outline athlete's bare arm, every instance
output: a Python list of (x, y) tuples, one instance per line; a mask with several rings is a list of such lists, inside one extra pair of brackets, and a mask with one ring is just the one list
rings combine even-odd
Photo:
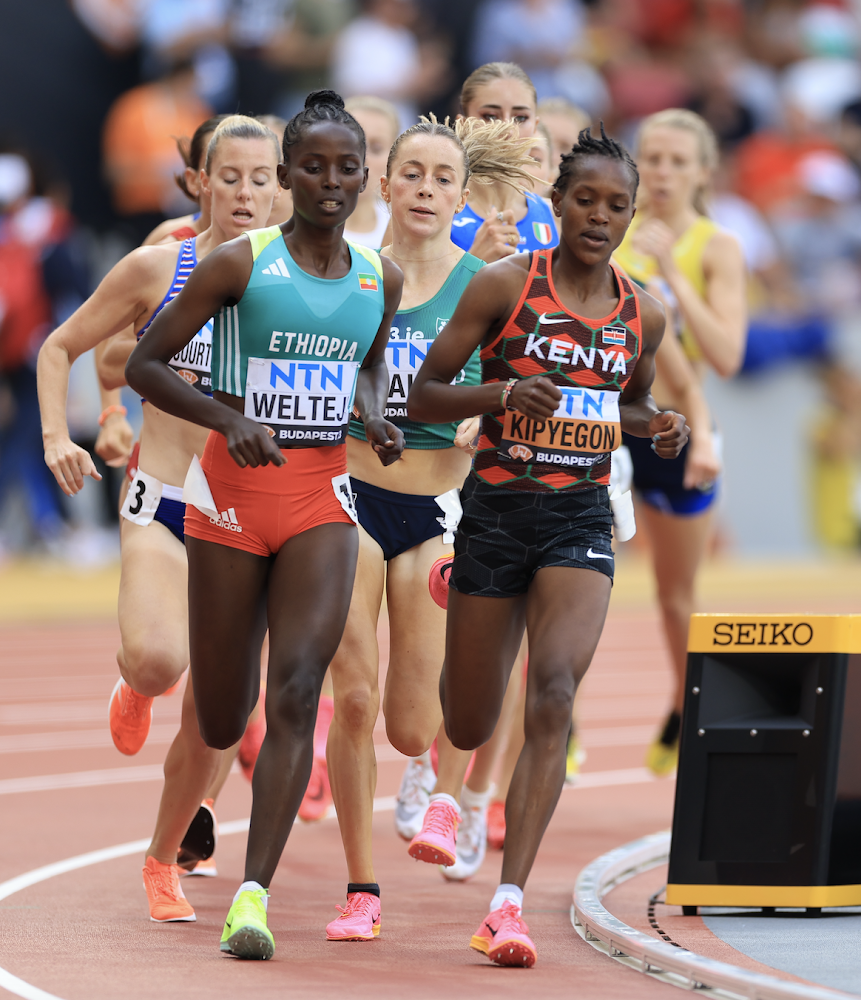
[(126, 378), (129, 385), (160, 409), (182, 419), (217, 431), (225, 436), (229, 452), (240, 467), (266, 465), (271, 462), (277, 466), (285, 465), (286, 459), (263, 426), (243, 416), (243, 399), (220, 392), (211, 398), (195, 390), (172, 372), (168, 363), (224, 305), (236, 303), (245, 291), (253, 266), (252, 248), (248, 239), (239, 237), (216, 248), (195, 267), (182, 290), (159, 314), (137, 345), (126, 366)]
[(129, 357), (136, 344), (136, 335), (133, 325), (114, 335), (96, 349), (96, 368), (99, 379), (106, 389), (113, 389), (120, 388), (126, 384), (124, 370)]
[(651, 393), (651, 388), (655, 374), (655, 355), (661, 343), (666, 323), (665, 313), (661, 304), (646, 292), (639, 292), (642, 327), (642, 336), (639, 358), (620, 398), (620, 422), (623, 431), (637, 437), (652, 437), (655, 452), (662, 458), (675, 458), (687, 442), (689, 431), (684, 416), (673, 411), (659, 411)]
[(83, 487), (83, 477), (87, 475), (100, 478), (89, 454), (71, 441), (65, 416), (70, 368), (77, 358), (114, 334), (130, 326), (140, 328), (159, 302), (168, 284), (178, 251), (168, 247), (137, 248), (124, 258), (108, 273), (90, 298), (47, 338), (39, 353), (37, 370), (39, 400), (46, 462), (65, 493), (72, 496)]
[(678, 268), (672, 256), (672, 248), (676, 238), (671, 229), (658, 219), (651, 219), (639, 229), (635, 239), (639, 250), (655, 257), (679, 304), (679, 308), (704, 357), (720, 376), (727, 378), (737, 373), (743, 360), (747, 325), (745, 266), (740, 246), (733, 235), (723, 232), (715, 233), (705, 248), (703, 263), (706, 280), (706, 289), (704, 299)]
[(386, 420), (383, 415), (389, 387), (389, 375), (385, 357), (385, 351), (394, 317), (400, 303), (403, 287), (403, 275), (399, 267), (387, 258), (381, 257), (383, 272), (383, 284), (385, 301), (383, 318), (372, 345), (365, 358), (358, 375), (355, 397), (355, 405), (363, 419), (366, 436), (383, 465), (387, 466), (398, 460), (403, 450), (404, 442), (403, 432), (395, 425)]
[[(408, 398), (408, 413), (411, 420), (430, 423), (455, 422), (476, 414), (499, 411), (502, 386), (498, 383), (488, 383), (476, 386), (453, 386), (449, 384), (479, 345), (492, 341), (502, 328), (516, 305), (528, 276), (529, 255), (516, 255), (480, 269), (467, 285), (451, 319), (433, 343), (416, 377)], [(563, 393), (544, 376), (520, 380), (513, 389), (510, 399), (520, 412), (534, 419), (543, 419), (552, 416)]]
[(684, 413), (690, 428), (689, 447), (685, 463), (684, 488), (691, 489), (715, 480), (721, 471), (721, 464), (714, 449), (710, 412), (697, 375), (692, 365), (685, 355), (681, 344), (671, 328), (670, 312), (658, 289), (649, 290), (668, 312), (667, 328), (656, 356), (656, 370), (661, 385), (671, 401)]

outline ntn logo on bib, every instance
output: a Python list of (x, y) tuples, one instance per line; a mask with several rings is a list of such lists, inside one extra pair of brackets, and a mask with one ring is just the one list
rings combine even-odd
[(359, 367), (359, 362), (274, 362), (268, 359), (248, 358), (244, 414), (265, 426), (281, 448), (330, 446), (342, 443), (346, 435)]

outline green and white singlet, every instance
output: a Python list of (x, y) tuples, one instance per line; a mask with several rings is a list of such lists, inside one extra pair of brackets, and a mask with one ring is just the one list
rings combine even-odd
[[(406, 449), (439, 450), (453, 447), (458, 423), (427, 424), (410, 421), (407, 417), (407, 397), (413, 381), (433, 342), (451, 318), (466, 286), (485, 262), (466, 252), (455, 266), (438, 292), (428, 301), (411, 309), (399, 310), (395, 315), (386, 350), (390, 382), (385, 417), (403, 430)], [(452, 384), (477, 385), (481, 383), (481, 368), (480, 353), (477, 349)], [(349, 436), (367, 441), (362, 421), (352, 418), (349, 427)]]
[(237, 304), (223, 307), (217, 316), (213, 336), (212, 389), (245, 398), (245, 415), (267, 427), (281, 449), (339, 445), (345, 441), (359, 368), (373, 343), (384, 315), (383, 267), (377, 252), (350, 243), (351, 266), (347, 275), (339, 279), (323, 279), (306, 273), (292, 260), (279, 225), (249, 232), (254, 264), (246, 289)]

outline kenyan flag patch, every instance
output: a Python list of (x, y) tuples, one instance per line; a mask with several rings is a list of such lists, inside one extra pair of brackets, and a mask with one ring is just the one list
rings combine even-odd
[(378, 283), (377, 278), (374, 274), (359, 273), (358, 277), (360, 289), (374, 292), (378, 291)]
[(543, 245), (549, 245), (553, 239), (553, 231), (551, 225), (546, 223), (533, 222), (533, 231), (536, 239)]

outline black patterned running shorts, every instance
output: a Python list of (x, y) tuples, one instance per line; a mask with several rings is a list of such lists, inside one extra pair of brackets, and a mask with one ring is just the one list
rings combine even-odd
[(612, 518), (606, 485), (556, 493), (533, 493), (509, 490), (483, 483), (470, 473), (461, 492), (463, 514), (455, 539), (455, 556), (449, 586), (463, 594), (491, 597), (514, 597), (526, 592), (536, 572), (541, 568), (558, 566), (590, 569), (603, 573), (613, 581), (614, 559), (611, 543)]

